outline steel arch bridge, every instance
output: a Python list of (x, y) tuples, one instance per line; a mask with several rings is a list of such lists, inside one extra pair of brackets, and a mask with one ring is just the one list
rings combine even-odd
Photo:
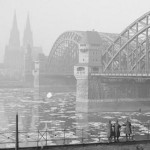
[(56, 41), (55, 42), (49, 54), (46, 66), (46, 71), (47, 69), (48, 74), (53, 75), (74, 75), (74, 66), (79, 63), (79, 45), (82, 44), (96, 44), (100, 45), (101, 42), (101, 51), (106, 50), (106, 49), (114, 40), (117, 36), (116, 34), (106, 33), (99, 33), (95, 31), (69, 31), (60, 35)]
[[(100, 39), (99, 45), (106, 43), (100, 50), (102, 51), (101, 61), (102, 67), (102, 72), (99, 72), (99, 74), (114, 76), (119, 74), (125, 76), (127, 75), (150, 76), (150, 21), (150, 11), (136, 20), (132, 23), (116, 37), (116, 35), (113, 37), (108, 34), (99, 34), (100, 38), (107, 39), (102, 43)], [(78, 63), (79, 57), (78, 59), (79, 49), (79, 45), (84, 42), (90, 42), (85, 40), (87, 37), (85, 36), (86, 32), (74, 31), (68, 31), (59, 36), (52, 48), (49, 55), (47, 63), (47, 70), (49, 74), (68, 75), (73, 75), (73, 70), (74, 66)], [(100, 36), (104, 36), (103, 38)]]
[(150, 42), (149, 44), (150, 36), (150, 12), (148, 12), (136, 20), (125, 29), (118, 37), (108, 48), (104, 53), (102, 57), (103, 71), (104, 75), (106, 73), (115, 74), (119, 73), (124, 74), (135, 74), (148, 75), (150, 72)]
[(68, 31), (59, 36), (57, 40), (55, 42), (50, 52), (48, 59), (47, 66), (47, 72), (48, 70), (49, 74), (56, 75), (54, 74), (69, 75), (73, 75), (73, 67), (77, 62), (78, 64), (78, 51), (79, 45), (81, 38), (81, 37), (80, 33), (72, 31), (70, 32)]

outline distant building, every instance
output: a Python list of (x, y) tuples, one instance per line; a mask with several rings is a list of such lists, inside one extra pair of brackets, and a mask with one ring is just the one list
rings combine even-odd
[(11, 76), (13, 76), (19, 78), (19, 77), (21, 74), (23, 70), (23, 59), (22, 59), (24, 55), (24, 52), (20, 45), (20, 36), (17, 24), (16, 14), (14, 14), (13, 24), (10, 34), (9, 42), (7, 46), (6, 44), (5, 50), (4, 63), (6, 68), (8, 72), (9, 75), (11, 71)]
[(3, 63), (0, 63), (0, 82), (2, 80), (5, 74), (5, 68)]
[(32, 50), (33, 47), (33, 35), (31, 29), (29, 15), (29, 13), (27, 17), (26, 26), (24, 31), (23, 40), (23, 48), (27, 48), (28, 46), (29, 44)]
[(4, 61), (5, 71), (11, 78), (23, 80), (22, 79), (28, 80), (29, 75), (31, 80), (32, 72), (32, 71), (34, 67), (34, 60), (35, 62), (38, 58), (38, 54), (43, 54), (42, 48), (40, 47), (34, 47), (33, 40), (33, 35), (31, 29), (29, 15), (28, 13), (25, 29), (24, 32), (22, 46), (20, 43), (20, 36), (17, 23), (16, 12), (14, 15), (13, 21), (13, 25), (11, 30), (10, 35), (9, 41), (5, 48), (5, 52)]

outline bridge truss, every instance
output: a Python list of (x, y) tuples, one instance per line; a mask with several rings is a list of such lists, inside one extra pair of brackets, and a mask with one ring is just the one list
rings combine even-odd
[(50, 52), (48, 59), (47, 68), (49, 73), (52, 74), (57, 75), (55, 74), (62, 75), (73, 75), (73, 66), (78, 63), (78, 55), (79, 43), (81, 39), (81, 35), (79, 33), (75, 32), (71, 31), (73, 32), (66, 32), (59, 36), (55, 43), (54, 44), (51, 51)]
[(149, 43), (150, 37), (150, 11), (139, 18), (126, 28), (118, 37), (109, 47), (104, 53), (102, 57), (103, 71), (104, 75), (106, 73), (118, 73), (145, 74), (149, 74), (150, 72), (150, 41)]
[[(103, 52), (100, 66), (102, 66), (102, 72), (99, 74), (108, 75), (106, 74), (112, 75), (110, 74), (116, 75), (114, 74), (127, 75), (136, 75), (140, 76), (145, 74), (149, 76), (150, 74), (150, 12), (148, 12), (136, 20), (132, 23), (112, 42), (111, 43), (109, 47)], [(47, 70), (50, 74), (67, 75), (73, 75), (73, 69), (74, 65), (78, 63), (78, 59), (79, 45), (81, 43), (83, 36), (80, 32), (74, 31), (68, 31), (59, 36), (55, 43), (54, 44), (51, 51), (50, 52), (47, 63)]]

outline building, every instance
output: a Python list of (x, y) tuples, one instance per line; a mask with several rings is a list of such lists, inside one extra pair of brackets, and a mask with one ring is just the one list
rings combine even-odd
[(16, 14), (14, 14), (13, 24), (10, 34), (10, 36), (9, 41), (7, 46), (6, 44), (5, 50), (4, 63), (8, 73), (9, 75), (10, 73), (10, 77), (16, 78), (20, 78), (23, 70), (23, 61), (22, 61), (24, 56), (24, 52), (20, 44), (20, 36), (18, 28)]
[(5, 50), (4, 63), (5, 69), (9, 77), (9, 78), (21, 80), (23, 79), (28, 80), (29, 75), (31, 80), (32, 72), (32, 71), (34, 67), (34, 62), (38, 57), (39, 54), (43, 54), (42, 49), (41, 47), (34, 46), (33, 41), (33, 35), (30, 24), (29, 14), (28, 13), (26, 24), (24, 31), (22, 43), (21, 45), (20, 38), (20, 33), (18, 27), (16, 13), (14, 13), (13, 23), (8, 44), (6, 45)]

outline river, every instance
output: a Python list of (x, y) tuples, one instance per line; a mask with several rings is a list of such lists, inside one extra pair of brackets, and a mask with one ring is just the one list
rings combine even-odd
[(47, 98), (45, 93), (43, 91), (43, 96), (39, 98), (39, 93), (35, 89), (29, 88), (22, 88), (12, 89), (6, 88), (2, 89), (1, 87), (0, 92), (0, 132), (12, 131), (15, 130), (15, 116), (17, 112), (19, 116), (19, 130), (27, 131), (29, 132), (35, 130), (45, 130), (46, 128), (51, 129), (62, 129), (83, 128), (87, 128), (94, 133), (97, 128), (101, 133), (106, 134), (106, 125), (109, 119), (114, 122), (117, 118), (122, 125), (128, 117), (130, 119), (133, 126), (136, 127), (137, 134), (141, 135), (148, 132), (148, 126), (143, 124), (149, 121), (150, 112), (142, 112), (144, 113), (136, 112), (115, 112), (95, 113), (91, 113), (85, 114), (77, 113), (75, 108), (76, 94), (75, 92), (53, 93), (51, 98)]

